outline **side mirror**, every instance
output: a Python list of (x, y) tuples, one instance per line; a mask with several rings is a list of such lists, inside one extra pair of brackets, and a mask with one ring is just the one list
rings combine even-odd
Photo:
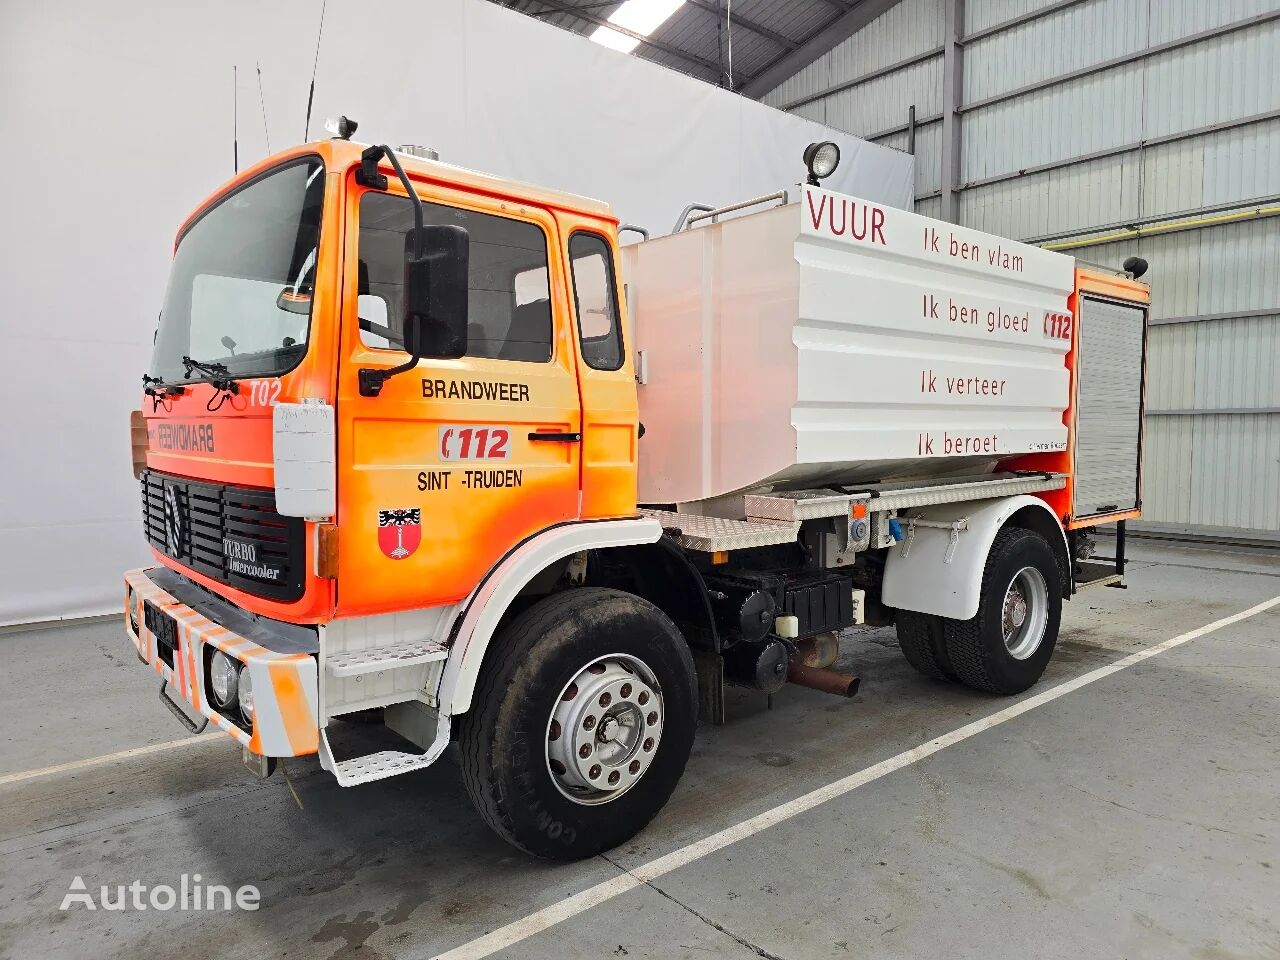
[(403, 345), (410, 356), (404, 364), (388, 369), (359, 369), (359, 389), (362, 396), (377, 397), (387, 379), (414, 369), (423, 357), (454, 359), (465, 355), (468, 344), (469, 234), (464, 228), (454, 225), (428, 225), (412, 229), (406, 234), (403, 294)]
[(467, 326), (469, 235), (466, 230), (455, 225), (424, 225), (424, 205), (393, 151), (387, 145), (376, 145), (363, 150), (357, 182), (380, 190), (386, 188), (386, 178), (377, 171), (378, 162), (384, 158), (394, 169), (414, 208), (415, 227), (407, 233), (403, 292), (404, 302), (403, 329), (405, 346), (411, 356), (404, 364), (388, 369), (358, 369), (359, 392), (362, 396), (377, 397), (387, 379), (414, 369), (423, 357), (457, 358), (465, 354), (467, 346)]
[(414, 357), (457, 358), (466, 354), (468, 342), (469, 236), (465, 229), (456, 225), (427, 225), (406, 233), (404, 280), (404, 329), (406, 350)]

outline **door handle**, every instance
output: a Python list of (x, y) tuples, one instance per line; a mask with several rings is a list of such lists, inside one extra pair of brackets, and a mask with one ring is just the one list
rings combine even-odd
[(581, 433), (575, 432), (546, 432), (542, 433), (532, 432), (528, 434), (529, 441), (542, 442), (560, 442), (575, 443), (581, 441), (582, 437)]

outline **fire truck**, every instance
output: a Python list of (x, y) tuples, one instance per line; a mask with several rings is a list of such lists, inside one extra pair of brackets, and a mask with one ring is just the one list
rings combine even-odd
[[(729, 684), (776, 696), (789, 683), (852, 697), (858, 678), (832, 668), (860, 629), (893, 624), (907, 662), (925, 676), (1007, 696), (1036, 684), (1054, 651), (1063, 603), (1087, 586), (1123, 585), (1125, 521), (1139, 516), (1148, 291), (1139, 259), (1116, 270), (824, 189), (840, 158), (834, 143), (810, 145), (798, 184), (724, 208), (690, 205), (670, 233), (620, 244), (630, 230), (603, 203), (461, 168), (409, 149), (354, 143), (345, 118), (332, 139), (293, 147), (246, 170), (216, 191), (182, 224), (131, 442), (152, 566), (125, 573), (125, 626), (140, 659), (159, 675), (161, 700), (194, 732), (211, 723), (239, 743), (245, 763), (263, 777), (283, 758), (312, 756), (345, 787), (427, 768), (456, 740), (466, 787), (483, 819), (514, 846), (539, 857), (571, 861), (616, 846), (643, 828), (671, 796), (689, 757), (698, 722), (723, 723)], [(379, 725), (380, 749), (348, 756), (334, 725), (352, 719)], [(1093, 557), (1095, 526), (1117, 524), (1113, 556)]]

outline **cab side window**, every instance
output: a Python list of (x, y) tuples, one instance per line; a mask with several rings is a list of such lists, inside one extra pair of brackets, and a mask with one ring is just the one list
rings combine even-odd
[[(528, 362), (549, 362), (552, 354), (552, 316), (549, 297), (547, 241), (544, 231), (536, 224), (432, 203), (424, 203), (425, 224), (457, 224), (469, 233), (468, 356)], [(404, 239), (414, 222), (412, 203), (406, 198), (370, 191), (361, 198), (358, 279), (358, 298), (361, 340), (366, 346), (402, 351)]]
[(594, 369), (610, 371), (620, 369), (624, 356), (611, 249), (604, 237), (589, 232), (575, 232), (569, 239), (569, 253), (574, 297), (582, 354), (586, 363)]

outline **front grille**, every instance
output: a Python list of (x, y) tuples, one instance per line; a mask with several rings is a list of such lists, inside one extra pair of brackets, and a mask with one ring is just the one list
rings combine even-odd
[(305, 525), (301, 518), (284, 517), (276, 512), (273, 491), (193, 481), (146, 470), (141, 479), (143, 520), (146, 537), (156, 549), (206, 576), (256, 595), (282, 601), (296, 601), (304, 592), (305, 552)]

